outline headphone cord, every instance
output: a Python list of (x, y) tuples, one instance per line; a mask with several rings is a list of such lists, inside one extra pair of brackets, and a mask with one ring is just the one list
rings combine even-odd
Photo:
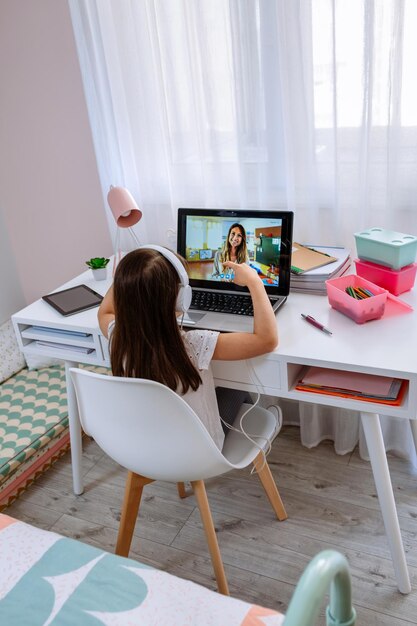
[[(250, 411), (256, 407), (260, 399), (262, 388), (262, 386), (251, 363), (247, 359), (246, 362), (252, 383), (256, 388), (257, 394), (257, 398), (254, 404), (251, 405), (241, 416), (239, 420), (239, 428), (235, 428), (233, 425), (229, 424), (220, 416), (221, 422), (229, 429), (244, 435), (253, 445), (259, 449), (263, 457), (263, 463), (260, 469), (262, 470), (266, 463), (266, 458), (269, 454), (271, 450), (272, 444), (271, 440), (269, 438), (259, 435), (247, 432), (243, 426), (243, 421)], [(254, 438), (266, 441), (262, 447)], [(250, 473), (251, 475), (257, 471), (255, 467), (253, 467)], [(253, 375), (256, 377), (257, 381), (255, 381)]]

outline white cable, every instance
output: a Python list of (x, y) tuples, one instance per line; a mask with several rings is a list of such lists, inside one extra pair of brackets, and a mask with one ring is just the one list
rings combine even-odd
[[(246, 361), (248, 368), (252, 384), (256, 387), (257, 394), (257, 398), (254, 404), (249, 407), (241, 416), (239, 422), (239, 429), (226, 422), (220, 417), (223, 424), (229, 429), (244, 435), (252, 444), (259, 449), (263, 456), (263, 463), (261, 470), (264, 468), (266, 462), (266, 458), (270, 452), (272, 445), (269, 438), (246, 432), (243, 427), (243, 421), (250, 411), (256, 407), (260, 399), (261, 393), (263, 390), (263, 386), (258, 377), (252, 365), (249, 361)], [(268, 446), (266, 452), (260, 444), (253, 439), (253, 437), (264, 440)], [(251, 471), (251, 475), (257, 470), (254, 466)], [(255, 375), (257, 381), (253, 380)]]

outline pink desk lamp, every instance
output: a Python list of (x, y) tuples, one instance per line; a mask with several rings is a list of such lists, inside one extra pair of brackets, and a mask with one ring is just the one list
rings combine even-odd
[(114, 264), (113, 273), (121, 257), (120, 244), (119, 245), (120, 235), (119, 228), (127, 228), (132, 237), (137, 245), (140, 246), (139, 240), (131, 227), (138, 223), (142, 217), (142, 213), (139, 209), (133, 197), (126, 188), (111, 186), (107, 196), (107, 200), (117, 226), (114, 247)]

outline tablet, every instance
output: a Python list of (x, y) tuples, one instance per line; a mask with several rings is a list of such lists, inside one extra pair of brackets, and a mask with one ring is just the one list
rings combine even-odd
[(104, 298), (101, 295), (85, 285), (81, 284), (71, 288), (49, 294), (42, 297), (48, 304), (58, 311), (61, 315), (66, 316), (71, 315), (98, 306)]

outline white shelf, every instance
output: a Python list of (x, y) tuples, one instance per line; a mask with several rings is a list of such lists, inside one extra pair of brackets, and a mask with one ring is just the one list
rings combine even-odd
[(39, 341), (49, 341), (58, 344), (67, 344), (79, 347), (94, 347), (94, 339), (92, 335), (82, 336), (75, 334), (65, 333), (61, 333), (52, 329), (44, 330), (34, 329), (30, 326), (22, 331), (21, 334), (22, 338), (26, 340)]
[(94, 364), (101, 365), (103, 364), (99, 355), (99, 358), (95, 349), (90, 353), (87, 354), (64, 349), (57, 344), (57, 347), (45, 346), (41, 346), (32, 342), (25, 346), (24, 354), (38, 356), (41, 354), (47, 356), (65, 361), (69, 361), (79, 363)]
[[(89, 333), (76, 330), (70, 330), (46, 326), (32, 324), (18, 323), (17, 327), (20, 334), (20, 338), (23, 352), (29, 355), (35, 355), (40, 354), (65, 361), (93, 364), (104, 364), (103, 359), (103, 355), (100, 342), (97, 334)], [(44, 342), (48, 345), (43, 345), (39, 342)]]

